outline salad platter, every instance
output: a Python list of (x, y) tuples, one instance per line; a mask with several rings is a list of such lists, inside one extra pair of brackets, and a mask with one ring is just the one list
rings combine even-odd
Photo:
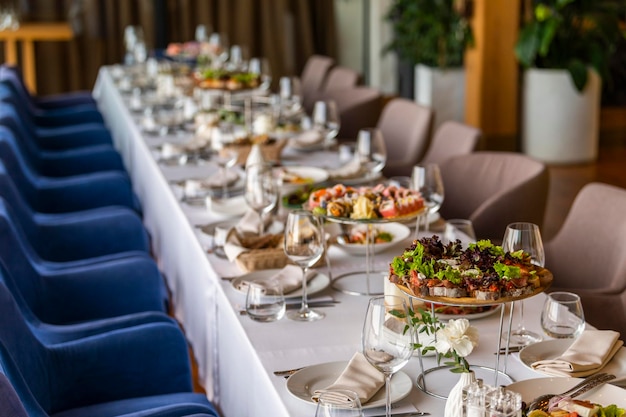
[(446, 305), (468, 306), (495, 305), (519, 300), (530, 297), (545, 291), (552, 285), (553, 274), (548, 270), (530, 263), (529, 255), (520, 251), (506, 254), (500, 246), (493, 245), (488, 239), (469, 244), (464, 250), (459, 241), (443, 244), (437, 236), (416, 240), (402, 255), (395, 257), (390, 265), (390, 281), (396, 285), (398, 289), (407, 295), (421, 300)]

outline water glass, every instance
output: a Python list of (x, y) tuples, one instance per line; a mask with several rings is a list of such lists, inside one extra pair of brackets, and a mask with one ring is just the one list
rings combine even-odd
[(245, 308), (248, 316), (253, 320), (261, 322), (271, 322), (279, 320), (284, 316), (286, 309), (285, 299), (283, 293), (282, 287), (278, 281), (274, 280), (249, 283), (247, 291)]
[(458, 239), (465, 244), (476, 241), (476, 237), (472, 222), (471, 220), (467, 219), (451, 219), (446, 221), (446, 225), (444, 235), (447, 240), (452, 242)]
[(318, 400), (315, 417), (363, 417), (363, 410), (358, 395), (353, 391), (345, 389), (340, 390), (335, 390), (321, 393)]
[(553, 292), (548, 295), (543, 307), (541, 315), (541, 324), (542, 328), (547, 335), (554, 338), (576, 338), (581, 334), (585, 326), (585, 321), (581, 298), (576, 294), (568, 292)]
[(373, 128), (365, 128), (367, 129), (362, 129), (358, 132), (356, 150), (359, 156), (361, 164), (361, 167), (365, 168), (366, 176), (373, 178), (378, 177), (386, 164), (387, 156), (386, 146), (382, 134), (379, 129)]

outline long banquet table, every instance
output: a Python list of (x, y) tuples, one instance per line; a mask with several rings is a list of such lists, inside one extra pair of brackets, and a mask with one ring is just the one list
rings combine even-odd
[[(328, 294), (341, 303), (331, 308), (324, 308), (325, 319), (315, 322), (298, 322), (285, 319), (271, 323), (258, 323), (239, 313), (244, 303), (244, 296), (233, 289), (231, 283), (220, 277), (242, 274), (237, 266), (206, 252), (197, 235), (196, 224), (215, 224), (229, 217), (212, 212), (201, 206), (180, 203), (170, 182), (181, 179), (209, 175), (218, 168), (211, 164), (192, 166), (165, 166), (158, 163), (154, 155), (154, 146), (167, 142), (181, 142), (188, 139), (181, 135), (156, 136), (143, 134), (138, 124), (139, 116), (129, 110), (127, 97), (118, 90), (109, 67), (102, 67), (93, 92), (131, 176), (134, 188), (143, 206), (144, 222), (151, 236), (153, 249), (170, 289), (176, 318), (181, 322), (197, 360), (200, 380), (210, 398), (222, 411), (224, 417), (269, 416), (276, 417), (299, 416), (314, 416), (316, 406), (296, 398), (287, 391), (285, 378), (274, 376), (273, 371), (333, 361), (348, 361), (360, 347), (360, 335), (368, 297), (350, 295), (328, 288), (321, 294)], [(473, 366), (495, 367), (500, 313), (471, 321), (480, 331), (480, 343), (468, 359)], [(416, 407), (437, 416), (443, 415), (445, 401), (427, 394), (414, 386), (407, 398), (394, 405), (397, 411), (411, 411)], [(348, 255), (332, 245), (328, 251), (334, 275), (362, 269), (364, 258)], [(501, 356), (499, 366), (513, 381), (543, 376), (527, 369), (513, 353), (506, 357)], [(426, 383), (429, 390), (445, 394), (458, 378), (446, 370), (426, 375)], [(539, 313), (545, 296), (540, 294), (525, 301), (525, 322), (528, 328), (539, 333)], [(328, 165), (329, 159), (285, 150), (285, 162)], [(391, 259), (402, 251), (403, 245), (376, 255), (375, 268), (383, 271)], [(420, 360), (415, 356), (403, 370), (414, 382), (420, 373)], [(436, 367), (434, 358), (423, 358), (424, 369)], [(493, 373), (487, 373), (485, 383), (494, 384)], [(381, 413), (379, 408), (366, 411), (366, 416)], [(507, 377), (499, 376), (498, 384), (509, 383)]]

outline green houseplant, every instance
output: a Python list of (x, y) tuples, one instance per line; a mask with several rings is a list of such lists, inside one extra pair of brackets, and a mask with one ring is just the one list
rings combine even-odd
[(618, 19), (625, 6), (623, 0), (527, 0), (526, 15), (514, 52), (525, 69), (522, 92), (521, 143), (523, 151), (530, 156), (549, 163), (564, 164), (591, 162), (597, 158), (602, 82), (610, 82), (608, 68), (613, 53), (622, 35)]
[(405, 92), (413, 95), (418, 104), (432, 108), (434, 112), (433, 129), (435, 130), (446, 120), (463, 121), (465, 116), (465, 72), (463, 67), (465, 50), (473, 44), (474, 40), (468, 18), (471, 12), (469, 0), (393, 0), (385, 17), (392, 27), (393, 36), (391, 42), (386, 45), (386, 52), (394, 51), (400, 59), (400, 64), (409, 65), (413, 70), (413, 76), (409, 82), (414, 90)]
[(413, 64), (422, 64), (432, 67), (446, 68), (462, 66), (465, 49), (473, 43), (473, 35), (468, 21), (469, 7), (465, 0), (394, 0), (385, 18), (392, 24), (394, 39), (386, 46), (387, 50), (395, 51), (403, 59)]
[(525, 22), (521, 29), (515, 51), (517, 58), (524, 67), (567, 69), (578, 91), (582, 91), (587, 82), (589, 67), (594, 68), (603, 80), (608, 80), (608, 66), (620, 38), (624, 36), (620, 29), (619, 16), (626, 12), (626, 7), (622, 0), (532, 0)]

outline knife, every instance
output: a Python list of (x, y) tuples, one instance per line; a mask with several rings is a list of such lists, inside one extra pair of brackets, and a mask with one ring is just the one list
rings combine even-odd
[[(316, 307), (320, 308), (325, 307), (333, 307), (339, 302), (333, 301), (322, 301), (318, 302), (310, 302), (307, 304), (311, 307)], [(301, 304), (290, 303), (286, 303), (286, 310), (296, 310), (300, 308), (301, 308)], [(240, 310), (239, 313), (241, 315), (247, 315), (247, 314), (246, 310)]]
[[(409, 417), (426, 416), (430, 415), (430, 413), (421, 411), (414, 411), (410, 412), (396, 413), (394, 415), (393, 410), (391, 416), (396, 417)], [(386, 416), (385, 412), (378, 414), (365, 414), (365, 417), (384, 417)]]

